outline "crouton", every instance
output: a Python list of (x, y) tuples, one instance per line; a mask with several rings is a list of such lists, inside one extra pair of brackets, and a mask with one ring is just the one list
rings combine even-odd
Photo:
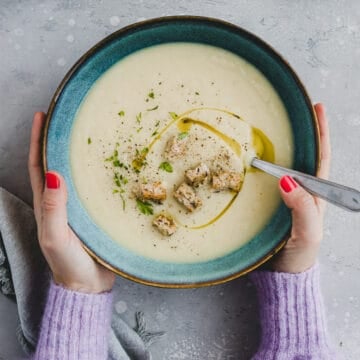
[(212, 175), (212, 188), (216, 191), (229, 190), (233, 190), (239, 192), (241, 189), (244, 179), (244, 173), (233, 172), (225, 171), (220, 171)]
[(156, 202), (161, 202), (166, 199), (167, 195), (165, 186), (159, 181), (155, 182), (145, 184), (141, 184), (139, 190), (138, 197), (143, 200), (150, 200)]
[(203, 163), (201, 163), (193, 169), (189, 169), (185, 171), (185, 177), (186, 181), (188, 184), (196, 187), (202, 184), (208, 180), (210, 173), (210, 171), (207, 165)]
[(188, 210), (192, 212), (202, 205), (202, 202), (195, 192), (194, 189), (184, 182), (177, 189), (174, 194), (174, 198)]
[(166, 236), (170, 236), (174, 234), (177, 230), (177, 226), (173, 219), (169, 216), (167, 216), (163, 214), (158, 214), (154, 219), (152, 223), (154, 227), (156, 227), (158, 231), (162, 234)]
[(166, 159), (171, 160), (175, 159), (180, 157), (186, 153), (186, 145), (188, 140), (188, 136), (183, 137), (179, 136), (173, 136), (167, 142), (164, 155), (165, 155)]

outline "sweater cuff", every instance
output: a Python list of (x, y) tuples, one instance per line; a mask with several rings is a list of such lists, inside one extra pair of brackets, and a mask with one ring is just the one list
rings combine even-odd
[(264, 271), (256, 271), (249, 275), (257, 290), (260, 310), (260, 318), (262, 330), (262, 337), (260, 349), (264, 351), (269, 350), (275, 353), (280, 353), (293, 350), (302, 355), (319, 353), (319, 349), (328, 350), (330, 349), (328, 342), (324, 311), (324, 307), (320, 289), (319, 272), (319, 267), (316, 265), (303, 273), (295, 274), (283, 273)]
[(70, 290), (51, 282), (41, 328), (40, 334), (34, 359), (39, 360), (52, 359), (56, 360), (79, 359), (106, 359), (108, 350), (108, 335), (110, 328), (110, 322), (112, 303), (112, 296), (111, 292), (107, 292), (99, 294), (89, 294), (77, 292)]

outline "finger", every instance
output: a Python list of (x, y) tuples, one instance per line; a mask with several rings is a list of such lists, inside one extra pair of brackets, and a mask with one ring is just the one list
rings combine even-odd
[(289, 176), (285, 176), (280, 179), (279, 185), (280, 184), (281, 195), (287, 207), (291, 209), (295, 214), (302, 216), (308, 212), (309, 208), (315, 205), (314, 199), (307, 191), (297, 184), (293, 178)]
[(45, 114), (42, 112), (36, 112), (34, 116), (31, 134), (30, 147), (28, 163), (28, 168), (30, 176), (31, 185), (33, 193), (33, 198), (35, 214), (40, 212), (40, 205), (43, 188), (42, 162), (41, 159), (41, 137), (42, 131), (45, 121)]
[(281, 195), (286, 205), (292, 212), (292, 234), (304, 241), (312, 238), (316, 239), (316, 234), (312, 232), (318, 228), (313, 223), (317, 221), (318, 215), (318, 209), (314, 197), (310, 195), (307, 191), (300, 186), (289, 176), (285, 176), (281, 178), (279, 183)]
[(330, 136), (328, 123), (327, 119), (324, 104), (319, 103), (314, 106), (318, 121), (320, 133), (320, 149), (321, 153), (320, 158), (320, 168), (318, 174), (319, 178), (328, 179), (330, 170), (331, 151), (330, 140)]
[(67, 222), (67, 214), (66, 207), (67, 195), (65, 182), (61, 175), (55, 172), (51, 171), (46, 173), (45, 180), (45, 186), (42, 198), (42, 223), (40, 243), (43, 246), (48, 246), (56, 250), (66, 244), (66, 241), (69, 237)]

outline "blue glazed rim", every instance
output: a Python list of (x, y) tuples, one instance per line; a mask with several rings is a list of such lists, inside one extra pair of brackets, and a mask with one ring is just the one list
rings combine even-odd
[(312, 174), (317, 172), (320, 162), (319, 157), (320, 153), (319, 130), (315, 113), (307, 92), (293, 69), (272, 47), (254, 35), (239, 27), (218, 19), (194, 16), (173, 16), (153, 19), (128, 26), (113, 33), (98, 43), (82, 56), (66, 75), (56, 91), (48, 109), (43, 141), (43, 163), (44, 171), (50, 169), (62, 173), (68, 185), (68, 211), (69, 225), (82, 241), (85, 248), (94, 259), (109, 269), (122, 276), (140, 283), (154, 286), (178, 288), (197, 287), (219, 284), (246, 274), (264, 263), (281, 249), (289, 236), (291, 221), (290, 213), (282, 203), (265, 228), (243, 247), (223, 257), (204, 262), (189, 264), (177, 264), (158, 261), (139, 256), (115, 242), (103, 231), (94, 224), (79, 200), (71, 176), (69, 156), (69, 144), (73, 119), (80, 104), (95, 81), (118, 60), (145, 47), (168, 42), (186, 41), (203, 43), (223, 48), (241, 56), (253, 64), (267, 77), (278, 92), (288, 111), (294, 135), (295, 151), (294, 168)]

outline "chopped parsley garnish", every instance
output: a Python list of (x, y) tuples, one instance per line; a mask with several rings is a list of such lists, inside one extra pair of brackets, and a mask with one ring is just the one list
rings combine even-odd
[(141, 127), (137, 129), (136, 132), (138, 133), (144, 128), (142, 127)]
[(148, 97), (152, 99), (156, 98), (155, 97), (155, 95), (153, 91), (152, 91), (148, 93)]
[(175, 119), (174, 120), (178, 118), (178, 115), (174, 112), (169, 112), (169, 115), (173, 118), (171, 119)]
[(126, 204), (124, 197), (121, 193), (120, 196), (120, 197), (122, 201), (122, 205), (124, 211), (125, 210)]
[(158, 120), (155, 125), (155, 129), (153, 133), (152, 132), (151, 136), (154, 136), (158, 134), (159, 124), (160, 126), (160, 120)]
[(195, 95), (199, 95), (201, 94), (197, 91), (196, 90)]
[(120, 175), (120, 179), (125, 186), (128, 182), (128, 179), (122, 175)]
[(158, 105), (152, 108), (146, 110), (148, 111), (153, 111), (158, 109), (160, 107)]
[(136, 119), (137, 123), (141, 124), (140, 123), (142, 118), (142, 114), (140, 111), (140, 113), (136, 115)]
[(190, 134), (187, 132), (182, 132), (178, 134), (178, 139), (181, 140), (182, 140), (188, 136)]
[[(126, 185), (128, 183), (128, 179), (124, 176), (123, 175), (118, 173), (119, 172), (115, 172), (114, 175), (114, 182), (117, 187), (121, 188), (123, 186), (121, 185)], [(119, 192), (122, 193), (125, 191), (122, 189), (120, 189)]]
[(113, 155), (105, 159), (105, 161), (114, 161), (118, 160), (118, 151), (119, 150), (115, 149)]
[(118, 115), (121, 117), (125, 115), (125, 113), (122, 109), (121, 111), (119, 111)]
[(91, 138), (89, 137), (88, 136), (87, 143), (89, 144), (93, 143), (92, 142)]
[(113, 166), (116, 167), (125, 168), (123, 169), (128, 170), (128, 166), (126, 165), (122, 162), (121, 162), (117, 159), (116, 159), (112, 161)]
[[(128, 166), (121, 162), (118, 158), (119, 153), (117, 149), (120, 145), (119, 142), (116, 142), (116, 147), (111, 157), (105, 158), (105, 162), (111, 162), (113, 167), (112, 169), (113, 173), (113, 185), (117, 188), (113, 189), (112, 193), (115, 194), (119, 194), (120, 197), (122, 201), (122, 205), (124, 211), (125, 209), (126, 203), (123, 195), (125, 192), (124, 185), (128, 184), (128, 179), (122, 174), (119, 172), (121, 171), (119, 168), (123, 169), (128, 170)], [(106, 167), (105, 165), (106, 169), (108, 169), (107, 165)]]
[(168, 162), (164, 161), (166, 162), (162, 162), (159, 166), (159, 169), (161, 169), (167, 172), (172, 173), (173, 171), (172, 165)]
[(114, 194), (118, 193), (122, 201), (122, 206), (123, 210), (125, 210), (126, 204), (125, 198), (124, 198), (123, 194), (125, 191), (123, 189), (119, 190), (118, 189), (114, 189), (113, 191), (113, 195)]
[(141, 199), (136, 199), (136, 201), (137, 207), (142, 214), (147, 215), (153, 215), (153, 204), (150, 203), (150, 202), (139, 200)]

